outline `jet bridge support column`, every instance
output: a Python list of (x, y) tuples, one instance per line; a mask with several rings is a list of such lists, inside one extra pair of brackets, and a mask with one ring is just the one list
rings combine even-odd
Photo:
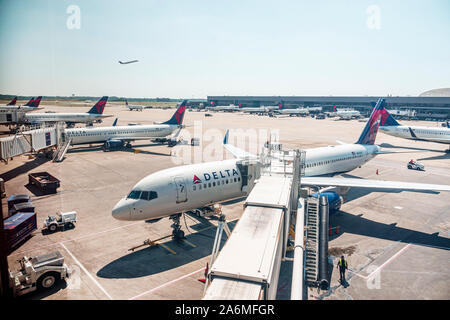
[(293, 265), (292, 275), (291, 294), (291, 300), (304, 300), (305, 289), (304, 282), (304, 229), (305, 203), (304, 199), (299, 199), (296, 217), (295, 228), (294, 258)]

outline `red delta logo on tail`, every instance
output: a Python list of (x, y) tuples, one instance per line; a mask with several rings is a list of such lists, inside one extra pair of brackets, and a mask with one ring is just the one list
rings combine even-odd
[(197, 184), (203, 182), (195, 175), (194, 174), (193, 183), (193, 184)]
[(361, 135), (356, 143), (359, 144), (369, 144), (374, 145), (379, 126), (382, 121), (382, 118), (386, 117), (384, 108), (386, 103), (385, 100), (380, 98), (376, 104), (375, 108), (373, 109), (372, 113), (361, 134)]

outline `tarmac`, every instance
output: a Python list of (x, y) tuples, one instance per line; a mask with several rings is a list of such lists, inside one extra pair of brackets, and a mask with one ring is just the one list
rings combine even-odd
[[(146, 141), (135, 141), (132, 149), (123, 148), (116, 151), (104, 152), (99, 144), (91, 146), (72, 146), (61, 163), (54, 163), (42, 157), (30, 159), (26, 156), (16, 157), (6, 165), (0, 164), (1, 177), (5, 178), (7, 195), (23, 193), (31, 194), (37, 211), (38, 231), (8, 257), (11, 269), (17, 268), (17, 259), (58, 250), (64, 255), (67, 264), (74, 272), (73, 276), (50, 292), (30, 293), (21, 299), (77, 300), (82, 299), (170, 299), (202, 299), (204, 284), (197, 279), (204, 278), (204, 269), (210, 258), (217, 222), (215, 217), (204, 218), (188, 215), (181, 222), (187, 241), (176, 242), (167, 237), (154, 247), (144, 246), (132, 252), (130, 248), (140, 245), (146, 239), (154, 240), (171, 234), (171, 220), (165, 219), (155, 222), (126, 222), (112, 219), (111, 209), (143, 177), (159, 170), (182, 164), (175, 157), (179, 149)], [(330, 290), (308, 289), (308, 300), (335, 299), (450, 299), (450, 193), (386, 192), (373, 192), (349, 189), (340, 212), (330, 217), (331, 234), (329, 243), (330, 265)], [(212, 139), (197, 147), (186, 146), (183, 150), (200, 151), (205, 159), (207, 143), (219, 147), (226, 129), (276, 129), (284, 148), (310, 148), (337, 144), (336, 139), (350, 143), (357, 140), (365, 123), (356, 120), (340, 121), (333, 119), (317, 120), (312, 118), (282, 117), (278, 118), (234, 113), (211, 113), (213, 117), (206, 117), (204, 112), (187, 111), (184, 120), (188, 138), (199, 128)], [(375, 143), (387, 148), (411, 148), (417, 152), (380, 155), (360, 168), (343, 175), (372, 179), (444, 184), (450, 184), (450, 155), (443, 152), (448, 146), (432, 143), (411, 141), (389, 136), (379, 132)], [(99, 125), (110, 125), (118, 115), (120, 124), (135, 123), (148, 124), (169, 119), (174, 110), (147, 109), (142, 112), (128, 110), (123, 106), (108, 103), (105, 113), (114, 115)], [(76, 210), (79, 219), (74, 229), (48, 234), (41, 229), (47, 215)], [(47, 171), (62, 181), (56, 195), (43, 195), (28, 185), (28, 172)], [(277, 299), (290, 299), (291, 262), (285, 261), (282, 266)], [(223, 204), (222, 210), (232, 228), (243, 212), (241, 200)], [(347, 283), (345, 287), (340, 284), (336, 262), (342, 252), (348, 260)], [(45, 105), (45, 111), (70, 112), (86, 112), (89, 106), (63, 107)], [(425, 165), (426, 172), (408, 170), (405, 165), (412, 157)], [(435, 122), (413, 121), (399, 121), (413, 125), (437, 126)], [(6, 201), (2, 201), (5, 212)]]

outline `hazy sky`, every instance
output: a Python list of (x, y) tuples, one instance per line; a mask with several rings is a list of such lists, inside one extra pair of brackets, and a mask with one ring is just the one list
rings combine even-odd
[[(362, 0), (348, 1), (275, 1), (153, 0), (112, 1), (88, 0), (83, 1), (43, 0), (0, 0), (0, 37), (2, 45), (0, 53), (0, 93), (23, 95), (76, 95), (145, 97), (204, 98), (209, 95), (417, 95), (426, 90), (450, 86), (450, 0), (421, 1), (366, 1)], [(139, 63), (121, 66), (117, 60), (138, 59)], [(79, 6), (80, 20), (72, 11), (66, 12), (71, 5)]]

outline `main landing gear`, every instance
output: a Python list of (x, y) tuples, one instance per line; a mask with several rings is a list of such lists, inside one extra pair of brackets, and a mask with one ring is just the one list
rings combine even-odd
[(171, 219), (173, 222), (172, 226), (171, 224), (172, 232), (172, 239), (179, 241), (185, 238), (184, 235), (184, 231), (181, 230), (180, 220), (181, 214), (182, 213), (179, 213), (177, 214), (172, 215), (168, 218)]

